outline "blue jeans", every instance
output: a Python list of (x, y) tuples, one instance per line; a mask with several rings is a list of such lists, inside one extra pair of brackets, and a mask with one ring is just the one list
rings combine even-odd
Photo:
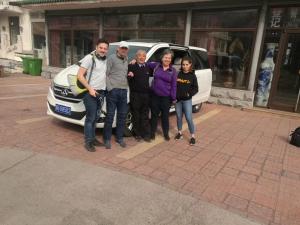
[(182, 129), (182, 121), (183, 113), (185, 114), (186, 122), (187, 120), (189, 130), (191, 134), (194, 134), (195, 130), (193, 121), (192, 116), (192, 99), (188, 99), (190, 100), (182, 100), (177, 102), (175, 106), (176, 111), (177, 123), (177, 127), (180, 132)]
[(96, 97), (91, 96), (88, 92), (84, 97), (83, 100), (86, 110), (86, 117), (84, 127), (84, 131), (85, 141), (86, 143), (94, 141), (95, 137), (95, 132), (97, 120), (99, 119), (100, 115), (100, 110), (103, 104), (104, 97), (105, 95), (104, 91), (97, 91), (100, 95)]
[(123, 136), (125, 125), (126, 118), (128, 110), (127, 97), (127, 89), (121, 89), (115, 88), (108, 92), (106, 99), (107, 114), (105, 119), (104, 130), (104, 141), (109, 141), (111, 140), (112, 132), (112, 125), (114, 120), (115, 114), (115, 110), (117, 110), (116, 132), (116, 139), (117, 141), (121, 141), (123, 140)]

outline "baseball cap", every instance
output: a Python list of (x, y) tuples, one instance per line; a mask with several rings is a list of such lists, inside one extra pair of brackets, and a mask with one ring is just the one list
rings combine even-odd
[(125, 48), (129, 49), (129, 46), (127, 42), (125, 41), (121, 41), (119, 44), (120, 49), (121, 48)]

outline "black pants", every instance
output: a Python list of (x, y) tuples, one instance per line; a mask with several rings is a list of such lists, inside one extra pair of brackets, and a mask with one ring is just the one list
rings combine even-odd
[(164, 136), (168, 136), (169, 132), (169, 112), (171, 104), (171, 100), (169, 96), (158, 96), (153, 93), (152, 92), (151, 99), (151, 135), (154, 136), (157, 129), (157, 128), (159, 113), (161, 113), (161, 118), (162, 128)]
[(150, 137), (149, 113), (149, 94), (147, 93), (130, 92), (130, 105), (133, 117), (132, 119), (133, 123), (133, 132), (135, 136), (140, 136), (144, 138)]

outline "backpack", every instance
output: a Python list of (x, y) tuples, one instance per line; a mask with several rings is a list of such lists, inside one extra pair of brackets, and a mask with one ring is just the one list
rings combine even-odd
[(298, 147), (300, 147), (300, 127), (297, 128), (293, 131), (292, 132), (290, 135), (291, 137), (290, 144), (294, 145)]

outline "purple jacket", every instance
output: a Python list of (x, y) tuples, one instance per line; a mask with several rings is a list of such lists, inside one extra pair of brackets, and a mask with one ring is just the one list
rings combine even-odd
[(176, 100), (176, 96), (177, 74), (176, 69), (171, 66), (166, 70), (164, 71), (161, 63), (154, 62), (150, 62), (146, 65), (149, 66), (152, 70), (153, 68), (153, 79), (152, 83), (151, 88), (154, 93), (159, 96), (170, 96), (172, 100), (172, 101)]

